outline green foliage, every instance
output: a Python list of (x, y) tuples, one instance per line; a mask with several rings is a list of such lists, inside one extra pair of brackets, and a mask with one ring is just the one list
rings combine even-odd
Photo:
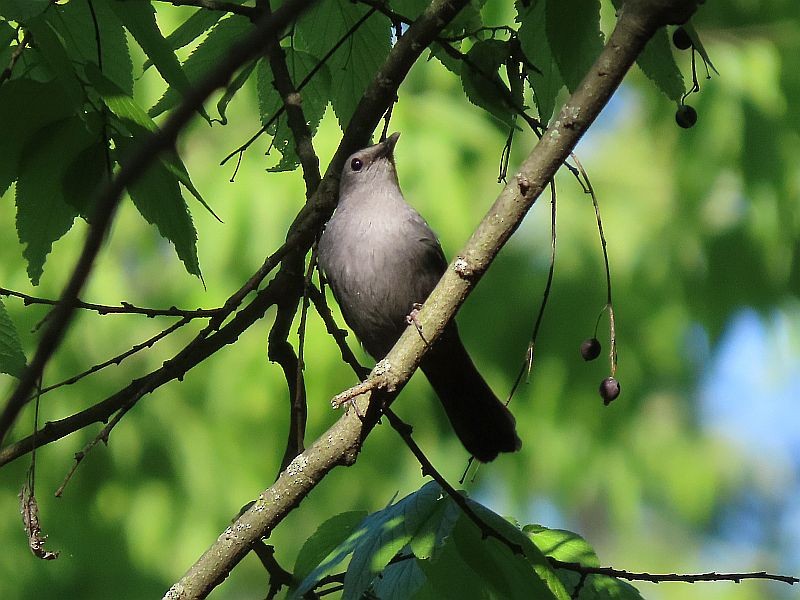
[(364, 91), (389, 52), (391, 29), (388, 19), (376, 13), (365, 20), (358, 29), (358, 34), (349, 39), (345, 44), (339, 44), (343, 37), (369, 11), (367, 7), (345, 0), (325, 0), (316, 4), (300, 18), (296, 28), (298, 47), (314, 56), (322, 57), (339, 45), (326, 63), (331, 74), (330, 102), (342, 128), (346, 127)]
[(548, 42), (562, 78), (568, 90), (572, 92), (576, 89), (602, 49), (603, 41), (599, 20), (600, 0), (541, 0), (546, 3), (545, 16), (545, 30)]
[[(529, 385), (521, 387), (512, 404), (526, 448), (483, 469), (471, 489), (473, 509), (526, 552), (518, 557), (481, 531), (431, 485), (369, 516), (397, 489), (403, 495), (420, 487), (419, 467), (387, 426), (376, 428), (354, 468), (336, 471), (270, 536), (280, 565), (292, 565), (297, 590), (346, 567), (347, 594), (372, 593), (381, 598), (569, 597), (579, 582), (575, 573), (550, 567), (544, 557), (599, 565), (590, 543), (572, 532), (528, 525), (521, 530), (492, 511), (547, 523), (553, 515), (603, 550), (603, 563), (624, 569), (705, 570), (708, 545), (738, 557), (725, 540), (710, 537), (733, 498), (766, 488), (772, 499), (788, 492), (759, 456), (712, 432), (699, 418), (697, 384), (732, 314), (746, 306), (795, 315), (799, 278), (796, 170), (800, 121), (791, 100), (800, 96), (800, 71), (788, 67), (800, 51), (797, 5), (793, 2), (704, 5), (691, 27), (702, 91), (687, 98), (701, 117), (693, 130), (679, 131), (673, 123), (674, 103), (691, 73), (690, 54), (674, 52), (664, 31), (647, 47), (624, 90), (577, 150), (598, 193), (611, 260), (623, 396), (606, 410), (595, 392), (609, 365), (582, 362), (576, 349), (591, 334), (606, 292), (593, 208), (569, 176), (557, 177), (559, 217), (555, 276)], [(267, 485), (279, 463), (286, 428), (285, 381), (263, 358), (266, 321), (176, 383), (143, 400), (81, 465), (63, 500), (50, 498), (77, 452), (100, 429), (92, 429), (42, 449), (37, 462), (44, 531), (66, 559), (44, 565), (31, 560), (17, 520), (0, 521), (0, 597), (125, 595), (156, 597), (193, 562), (245, 501)], [(84, 219), (91, 222), (96, 191), (150, 133), (182, 96), (251, 25), (241, 17), (139, 1), (96, 0), (86, 1), (0, 0), (0, 69), (6, 66), (28, 31), (33, 39), (0, 89), (1, 286), (21, 288), (40, 282), (41, 296), (57, 297), (80, 249)], [(85, 295), (89, 300), (184, 307), (221, 305), (281, 242), (304, 195), (299, 176), (278, 172), (297, 167), (293, 136), (283, 116), (245, 153), (235, 182), (213, 165), (275, 115), (281, 105), (267, 61), (260, 59), (241, 69), (213, 102), (225, 127), (194, 127), (131, 188)], [(433, 43), (434, 61), (419, 61), (400, 89), (391, 126), (404, 132), (396, 153), (403, 191), (439, 233), (449, 256), (454, 256), (498, 191), (496, 167), (512, 116), (491, 85), (513, 90), (506, 63), (527, 67), (525, 99), (546, 122), (600, 50), (601, 26), (613, 18), (610, 2), (490, 2), (470, 4), (446, 33), (455, 49), (487, 65), (489, 81)], [(294, 86), (316, 71), (300, 95), (323, 167), (367, 84), (388, 53), (393, 36), (388, 19), (376, 12), (317, 70), (318, 63), (370, 8), (343, 0), (322, 0), (281, 40)], [(539, 203), (461, 311), (460, 327), (476, 362), (499, 394), (508, 390), (522, 359), (549, 265), (548, 206)], [(43, 383), (55, 383), (135, 346), (167, 326), (156, 320), (85, 315), (76, 321)], [(127, 362), (43, 397), (42, 421), (60, 418), (113, 393), (173, 357), (197, 332), (187, 328)], [(310, 440), (336, 418), (324, 400), (354, 382), (312, 309), (304, 342)], [(395, 405), (438, 468), (452, 479), (463, 469), (463, 454), (423, 380), (414, 380)], [(11, 299), (0, 305), (0, 371), (18, 376), (35, 344), (34, 329), (48, 311)], [(674, 592), (592, 575), (583, 582), (580, 598), (671, 598)], [(221, 598), (265, 595), (264, 569), (248, 557), (218, 592)], [(27, 466), (23, 459), (4, 468), (0, 513), (17, 514), (16, 495)], [(186, 207), (185, 191), (225, 207), (225, 227)], [(785, 557), (770, 538), (746, 567), (779, 569)], [(740, 600), (789, 598), (771, 586), (741, 585), (735, 591)], [(509, 161), (518, 164), (535, 142), (530, 132), (517, 132)], [(728, 598), (730, 587), (679, 588), (687, 598)], [(389, 6), (412, 19), (428, 5), (418, 0), (401, 0)], [(706, 81), (701, 61), (710, 51), (722, 75)], [(187, 282), (185, 271), (199, 276), (201, 259), (208, 290)], [(33, 412), (24, 413), (14, 437), (29, 431)], [(270, 141), (283, 155), (276, 161), (263, 160)], [(145, 235), (140, 214), (159, 235)], [(0, 388), (5, 398), (11, 377), (3, 377)], [(516, 36), (525, 60), (513, 55)], [(164, 251), (169, 239), (179, 260)], [(734, 550), (751, 541), (737, 537)]]
[(19, 377), (26, 364), (26, 359), (22, 348), (20, 339), (15, 327), (9, 316), (5, 306), (0, 299), (0, 372)]
[(466, 55), (466, 61), (462, 63), (461, 74), (461, 79), (464, 91), (468, 99), (474, 104), (484, 109), (506, 126), (513, 127), (512, 111), (504, 100), (504, 96), (510, 96), (510, 92), (500, 77), (498, 71), (508, 58), (508, 46), (505, 42), (493, 39), (477, 42)]
[[(305, 576), (289, 597), (298, 598), (313, 589), (322, 578), (330, 574), (352, 553), (352, 557), (344, 577), (344, 598), (360, 598), (368, 589), (381, 598), (483, 597), (488, 598), (555, 598), (565, 600), (569, 597), (540, 550), (517, 528), (491, 511), (472, 501), (470, 505), (484, 523), (499, 532), (505, 539), (522, 547), (525, 554), (517, 556), (503, 543), (495, 539), (487, 540), (482, 532), (441, 489), (436, 483), (430, 482), (417, 491), (377, 512), (364, 518), (355, 529), (357, 514), (344, 513), (329, 520), (312, 536), (301, 551)], [(316, 552), (316, 567), (309, 572), (309, 555)], [(314, 546), (323, 547), (324, 553), (313, 550)]]

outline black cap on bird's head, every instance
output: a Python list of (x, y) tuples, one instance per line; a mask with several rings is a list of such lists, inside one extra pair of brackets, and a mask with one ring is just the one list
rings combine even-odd
[(394, 163), (394, 148), (400, 136), (400, 132), (395, 132), (385, 140), (379, 143), (360, 150), (352, 154), (347, 160), (342, 172), (340, 184), (340, 197), (350, 191), (362, 185), (375, 186), (388, 181), (397, 186), (397, 176)]

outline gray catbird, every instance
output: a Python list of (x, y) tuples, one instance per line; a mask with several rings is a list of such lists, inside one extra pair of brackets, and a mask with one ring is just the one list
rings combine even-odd
[[(438, 239), (423, 218), (405, 202), (399, 186), (393, 155), (399, 132), (382, 142), (354, 153), (347, 161), (341, 176), (339, 205), (322, 234), (318, 248), (319, 262), (341, 308), (344, 317), (367, 351), (377, 360), (381, 360), (398, 340), (416, 303), (424, 302), (445, 271), (447, 263)], [(512, 414), (497, 398), (476, 369), (460, 339), (455, 323), (451, 323), (423, 359), (421, 367), (440, 399), (456, 433), (467, 450), (480, 461), (489, 462), (501, 452), (513, 452), (521, 447)]]

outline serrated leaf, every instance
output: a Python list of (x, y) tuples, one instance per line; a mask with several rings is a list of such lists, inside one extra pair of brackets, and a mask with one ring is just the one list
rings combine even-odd
[(26, 22), (30, 19), (42, 13), (50, 5), (50, 0), (0, 0), (0, 16), (4, 17), (9, 20), (20, 22)]
[(368, 515), (367, 511), (349, 511), (334, 516), (321, 524), (314, 533), (306, 541), (300, 550), (296, 559), (293, 572), (295, 578), (302, 580), (318, 566), (335, 549), (350, 536), (357, 527)]
[(548, 42), (562, 78), (570, 93), (576, 89), (602, 50), (603, 38), (600, 28), (600, 0), (546, 0), (546, 31)]
[(367, 531), (354, 549), (352, 558), (344, 578), (343, 600), (358, 600), (375, 578), (389, 563), (392, 559), (413, 537), (436, 509), (442, 488), (432, 481), (390, 507), (372, 515), (365, 520)]
[[(183, 65), (183, 71), (189, 82), (196, 82), (211, 68), (218, 63), (219, 59), (230, 47), (234, 43), (252, 29), (252, 23), (246, 18), (236, 15), (231, 15), (217, 23), (204, 40), (197, 46)], [(157, 116), (177, 105), (181, 99), (180, 91), (169, 88), (148, 112), (151, 117)]]
[[(183, 94), (189, 89), (190, 83), (170, 45), (161, 32), (157, 24), (155, 9), (150, 2), (146, 2), (119, 0), (110, 0), (109, 4), (117, 16), (155, 66), (161, 75), (175, 93)], [(201, 108), (201, 113), (207, 120), (209, 116)]]
[[(383, 63), (390, 49), (391, 25), (388, 19), (381, 14), (375, 13), (366, 20), (346, 43), (341, 45), (327, 61), (332, 81), (331, 102), (341, 128), (346, 128), (360, 99), (377, 70)], [(298, 41), (312, 56), (324, 57), (368, 11), (368, 7), (345, 0), (321, 0), (306, 12), (297, 23), (296, 30)]]
[(76, 112), (81, 108), (85, 100), (85, 94), (75, 71), (72, 60), (64, 46), (62, 38), (45, 17), (45, 15), (29, 20), (28, 26), (36, 42), (36, 50), (41, 56), (58, 83), (63, 87), (66, 95)]
[(20, 377), (26, 365), (26, 359), (23, 351), (18, 333), (10, 317), (7, 312), (3, 302), (0, 299), (0, 372), (8, 374), (16, 377)]
[(541, 0), (526, 8), (521, 1), (517, 1), (518, 15), (517, 20), (521, 23), (518, 32), (518, 36), (522, 50), (529, 62), (537, 68), (538, 72), (529, 69), (528, 78), (534, 93), (534, 101), (537, 107), (539, 119), (543, 124), (548, 124), (554, 112), (557, 95), (564, 86), (564, 83), (549, 45), (546, 30), (545, 0)]
[[(173, 50), (177, 50), (191, 43), (212, 27), (223, 17), (225, 13), (221, 11), (214, 11), (203, 8), (200, 8), (184, 21), (171, 33), (166, 38)], [(143, 71), (149, 69), (153, 64), (151, 60), (147, 59), (143, 66)]]
[[(189, 212), (180, 190), (179, 180), (162, 162), (156, 162), (149, 167), (147, 171), (128, 187), (129, 194), (137, 209), (147, 222), (156, 226), (162, 237), (172, 242), (177, 254), (190, 274), (202, 277), (198, 261), (196, 245), (197, 235)], [(138, 144), (138, 140), (121, 136), (113, 136), (118, 152), (118, 160), (124, 167), (128, 155)]]
[[(600, 565), (599, 559), (591, 546), (578, 534), (566, 530), (548, 529), (538, 525), (528, 525), (523, 528), (523, 533), (532, 540), (541, 551), (548, 556), (564, 562), (572, 562), (587, 566), (595, 567)], [(584, 579), (579, 598), (587, 600), (643, 600), (637, 589), (626, 582), (612, 577), (601, 575), (589, 575)], [(582, 577), (576, 572), (564, 569), (555, 569), (556, 573), (567, 589), (575, 589)]]
[[(85, 66), (86, 76), (100, 95), (108, 109), (125, 124), (127, 135), (142, 138), (146, 132), (151, 132), (157, 130), (157, 125), (138, 104), (133, 98), (127, 95), (104, 76), (94, 64), (90, 63)], [(173, 151), (166, 151), (161, 154), (159, 160), (164, 167), (170, 171), (201, 204), (208, 211), (217, 219), (221, 221), (204, 199), (191, 181), (188, 171), (177, 153)]]
[(18, 178), (19, 164), (20, 157), (30, 138), (45, 125), (61, 120), (70, 116), (73, 112), (63, 88), (55, 82), (40, 83), (27, 79), (11, 79), (0, 86), (0, 129), (3, 133), (0, 138), (0, 194), (4, 193), (13, 181)]
[(463, 88), (470, 102), (482, 108), (505, 125), (513, 127), (513, 114), (504, 98), (509, 96), (510, 92), (500, 77), (498, 71), (508, 57), (509, 51), (506, 42), (495, 39), (488, 39), (477, 43), (471, 48), (461, 66), (461, 79)]
[(654, 35), (647, 44), (637, 59), (637, 63), (645, 74), (669, 99), (678, 102), (685, 92), (685, 87), (683, 77), (675, 61), (671, 48), (671, 44), (665, 28), (661, 27)]
[[(99, 33), (99, 46), (103, 74), (129, 95), (133, 94), (133, 66), (123, 25), (111, 9), (109, 2), (93, 2), (91, 11), (88, 2), (73, 2), (53, 6), (48, 13), (50, 23), (60, 34), (70, 56), (81, 63), (89, 63), (98, 64), (98, 41), (97, 37)], [(49, 17), (53, 12), (57, 14), (57, 18)], [(97, 32), (94, 25), (94, 17), (97, 21)]]
[(30, 139), (25, 148), (20, 163), (20, 172), (16, 188), (17, 229), (20, 242), (27, 245), (22, 253), (28, 262), (28, 275), (34, 285), (38, 284), (45, 260), (55, 242), (70, 229), (77, 212), (65, 199), (62, 188), (63, 178), (68, 166), (79, 153), (98, 139), (100, 116), (90, 119), (70, 118), (45, 127)]
[[(316, 131), (330, 99), (331, 79), (327, 66), (323, 65), (300, 91), (303, 113), (313, 135)], [(282, 158), (278, 164), (270, 168), (269, 171), (285, 171), (294, 169), (299, 163), (296, 153), (293, 133), (289, 127), (285, 114), (268, 128), (268, 133), (273, 135), (273, 146), (281, 152)], [(282, 106), (282, 101), (273, 83), (271, 72), (266, 61), (262, 60), (259, 64), (257, 83), (262, 124), (267, 124)], [(296, 89), (320, 60), (307, 52), (286, 48), (285, 52), (287, 69)]]

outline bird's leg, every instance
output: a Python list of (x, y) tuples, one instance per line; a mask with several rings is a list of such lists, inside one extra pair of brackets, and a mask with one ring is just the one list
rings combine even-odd
[(409, 325), (413, 324), (415, 327), (418, 333), (427, 346), (428, 342), (423, 334), (422, 326), (419, 322), (417, 317), (419, 312), (422, 307), (422, 303), (412, 303), (412, 309), (406, 317), (406, 323)]

